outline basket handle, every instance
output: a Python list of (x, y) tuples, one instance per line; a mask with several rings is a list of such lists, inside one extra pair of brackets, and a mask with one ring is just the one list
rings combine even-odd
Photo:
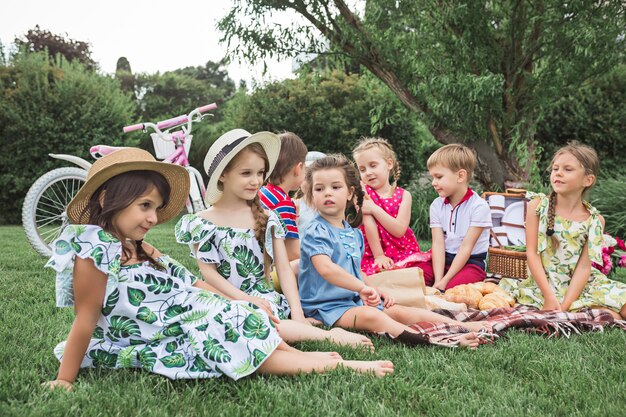
[(496, 241), (498, 245), (498, 247), (502, 247), (503, 246), (499, 240), (497, 236), (493, 231), (493, 229), (490, 229), (490, 236), (494, 238)]
[(516, 194), (526, 194), (527, 192), (527, 190), (526, 189), (516, 188), (508, 188), (504, 191), (507, 193)]

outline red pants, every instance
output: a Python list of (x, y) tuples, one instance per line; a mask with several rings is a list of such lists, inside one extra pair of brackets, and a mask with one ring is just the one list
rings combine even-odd
[[(446, 284), (446, 289), (449, 289), (459, 285), (473, 283), (483, 281), (486, 277), (486, 272), (477, 265), (467, 264)], [(424, 277), (425, 283), (428, 287), (434, 285), (434, 274), (431, 260), (427, 262), (421, 262), (414, 265), (422, 269)], [(450, 265), (446, 265), (444, 269), (444, 273), (448, 271)]]

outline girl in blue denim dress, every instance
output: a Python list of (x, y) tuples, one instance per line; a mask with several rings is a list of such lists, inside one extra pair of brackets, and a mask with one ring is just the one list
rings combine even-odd
[[(361, 277), (360, 267), (363, 250), (363, 237), (360, 231), (354, 228), (360, 223), (361, 214), (358, 208), (364, 199), (356, 168), (342, 155), (331, 155), (314, 162), (307, 171), (305, 198), (320, 213), (311, 222), (301, 240), (299, 291), (304, 314), (321, 321), (326, 325), (388, 334), (393, 338), (408, 345), (429, 344), (427, 338), (411, 329), (407, 325), (424, 321), (459, 325), (471, 330), (481, 330), (486, 326), (483, 322), (462, 323), (423, 309), (400, 306), (390, 297), (367, 285)], [(478, 336), (471, 332), (462, 336), (459, 344), (475, 348), (478, 344)], [(346, 210), (357, 210), (351, 225), (346, 219)]]

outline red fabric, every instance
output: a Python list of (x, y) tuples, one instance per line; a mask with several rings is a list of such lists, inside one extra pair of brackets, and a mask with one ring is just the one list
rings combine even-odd
[[(393, 236), (376, 220), (381, 245), (384, 255), (390, 258), (395, 263), (397, 267), (406, 268), (414, 266), (412, 263), (402, 262), (407, 258), (417, 254), (418, 256), (417, 260), (422, 261), (428, 259), (428, 255), (421, 253), (417, 240), (412, 230), (408, 228), (404, 235), (399, 238)], [(383, 198), (374, 190), (366, 184), (365, 188), (372, 201), (378, 206), (384, 209), (386, 213), (395, 218), (398, 214), (404, 191), (401, 187), (397, 187), (391, 197), (387, 198)], [(375, 273), (380, 272), (378, 268), (374, 263), (374, 258), (365, 234), (365, 230), (362, 224), (359, 228), (363, 234), (364, 238), (364, 251), (361, 263), (361, 269), (367, 276)]]
[[(448, 283), (446, 286), (446, 290), (462, 284), (468, 284), (483, 281), (486, 277), (486, 272), (476, 265), (470, 264), (466, 264)], [(413, 265), (422, 269), (424, 273), (424, 281), (427, 286), (432, 286), (434, 283), (434, 273), (431, 260), (427, 262), (420, 262)], [(444, 273), (447, 272), (450, 266), (446, 265), (444, 269)]]
[[(455, 207), (456, 208), (457, 207), (464, 202), (468, 200), (472, 197), (473, 193), (472, 189), (469, 186), (465, 194), (462, 199)], [(450, 204), (450, 200), (449, 197), (445, 197), (444, 202), (444, 204)]]

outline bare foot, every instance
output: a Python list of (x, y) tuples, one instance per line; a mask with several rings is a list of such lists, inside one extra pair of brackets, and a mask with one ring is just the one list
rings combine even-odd
[(476, 333), (472, 332), (471, 333), (463, 334), (459, 340), (459, 343), (461, 347), (467, 347), (471, 349), (475, 349), (478, 347), (479, 343), (479, 339)]
[(491, 332), (493, 327), (492, 323), (484, 321), (477, 321), (475, 322), (460, 322), (461, 326), (466, 328), (471, 331), (472, 331), (481, 332), (479, 331), (487, 332)]
[(341, 366), (352, 369), (359, 373), (367, 374), (368, 373), (372, 373), (378, 377), (382, 377), (386, 375), (394, 372), (394, 366), (392, 362), (383, 360), (379, 361), (354, 361), (350, 360), (341, 362), (338, 366)]
[(342, 358), (340, 354), (336, 352), (301, 352), (309, 356), (314, 357), (320, 359), (324, 359), (341, 360)]
[(347, 331), (341, 328), (336, 327), (329, 330), (330, 335), (329, 340), (334, 343), (340, 345), (346, 345), (354, 347), (362, 346), (368, 349), (372, 352), (375, 350), (373, 344), (369, 338), (363, 335)]

